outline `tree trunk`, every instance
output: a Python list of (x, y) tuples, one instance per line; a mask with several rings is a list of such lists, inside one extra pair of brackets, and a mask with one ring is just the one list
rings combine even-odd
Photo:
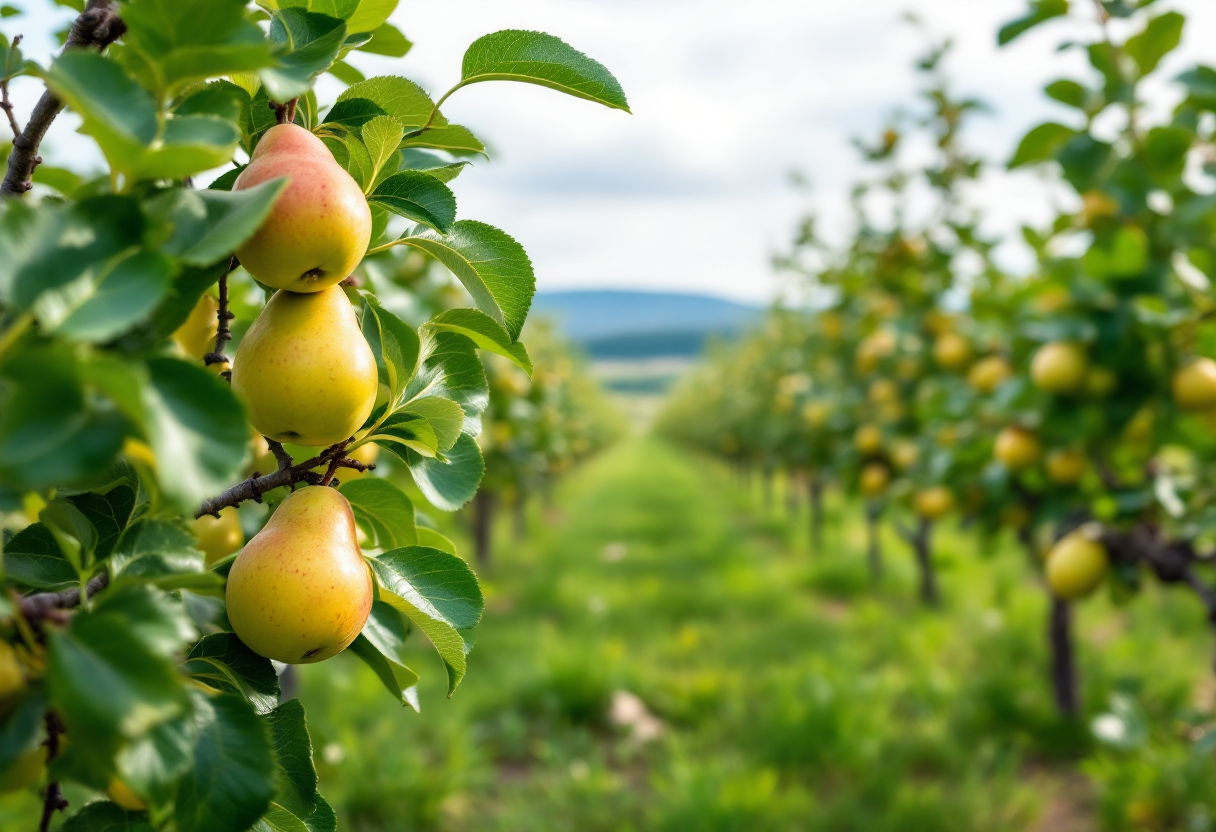
[(799, 496), (800, 492), (799, 483), (801, 476), (799, 472), (794, 470), (788, 470), (786, 478), (786, 485), (785, 489), (786, 505), (788, 519), (792, 522), (797, 519), (800, 508)]
[(476, 558), (481, 567), (488, 566), (491, 560), (492, 550), (492, 540), (493, 518), (495, 506), (495, 495), (490, 490), (481, 490), (475, 495), (472, 506), (472, 529)]
[(880, 531), (881, 505), (878, 501), (872, 500), (867, 502), (866, 509), (866, 521), (868, 544), (868, 559), (872, 582), (876, 585), (881, 583), (883, 571), (883, 561), (881, 548)]
[(1054, 694), (1057, 707), (1061, 715), (1070, 719), (1075, 719), (1079, 713), (1077, 676), (1072, 633), (1072, 609), (1070, 603), (1060, 599), (1052, 593), (1050, 605), (1049, 640), (1051, 651), (1051, 674)]
[(932, 522), (926, 518), (920, 518), (919, 525), (911, 540), (918, 566), (920, 578), (919, 592), (921, 601), (928, 606), (935, 607), (940, 606), (940, 597), (932, 555)]
[(823, 485), (816, 474), (812, 473), (809, 478), (810, 518), (810, 538), (812, 554), (821, 554), (823, 546)]
[(513, 528), (514, 538), (517, 542), (527, 540), (528, 532), (527, 501), (527, 493), (521, 488), (516, 491), (513, 507)]

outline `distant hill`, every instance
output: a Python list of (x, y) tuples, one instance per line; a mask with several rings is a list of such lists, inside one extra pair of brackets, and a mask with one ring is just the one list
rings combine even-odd
[(699, 355), (709, 337), (734, 334), (758, 320), (761, 310), (707, 295), (631, 291), (594, 290), (538, 293), (533, 301), (532, 314), (554, 320), (567, 338), (582, 345), (593, 358), (632, 359)]

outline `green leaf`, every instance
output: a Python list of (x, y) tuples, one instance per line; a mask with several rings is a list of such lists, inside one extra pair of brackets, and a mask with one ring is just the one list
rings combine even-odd
[(464, 308), (457, 308), (445, 311), (431, 319), (424, 326), (431, 328), (459, 333), (466, 336), (479, 347), (508, 358), (527, 373), (531, 374), (533, 367), (523, 343), (513, 341), (505, 329), (487, 315), (476, 310)]
[(372, 174), (367, 180), (368, 191), (377, 180), (380, 173), (394, 158), (404, 133), (404, 128), (398, 120), (390, 116), (377, 116), (363, 125), (360, 133), (363, 145), (367, 149), (371, 164)]
[(351, 85), (366, 80), (365, 75), (359, 70), (347, 62), (339, 60), (334, 62), (327, 71), (344, 84)]
[(1075, 135), (1075, 131), (1063, 125), (1049, 122), (1036, 126), (1023, 138), (1008, 166), (1011, 169), (1026, 165), (1055, 159), (1057, 154), (1067, 141)]
[(463, 161), (452, 163), (426, 150), (410, 148), (400, 151), (400, 167), (401, 171), (410, 170), (419, 170), (446, 183), (456, 178), (471, 162)]
[(3, 556), (5, 576), (17, 582), (36, 589), (56, 591), (79, 585), (79, 577), (75, 568), (64, 556), (55, 538), (43, 523), (34, 523), (19, 532), (4, 544)]
[[(426, 122), (434, 107), (433, 101), (417, 84), (405, 78), (392, 76), (381, 76), (351, 85), (339, 95), (334, 105), (325, 116), (324, 124), (341, 126), (350, 129), (357, 129), (375, 117), (385, 115), (395, 117), (405, 128), (420, 128)], [(439, 126), (447, 123), (440, 114), (433, 122)]]
[(178, 778), (188, 770), (193, 759), (194, 748), (197, 740), (193, 710), (176, 717), (157, 724), (145, 734), (124, 747), (115, 760), (119, 779), (153, 806), (162, 807), (171, 802)]
[(131, 518), (136, 502), (136, 492), (129, 485), (119, 485), (103, 493), (87, 492), (66, 497), (94, 527), (97, 537), (95, 551), (96, 558), (100, 560), (109, 556)]
[(266, 727), (244, 698), (231, 694), (223, 694), (213, 698), (196, 697), (198, 744), (195, 751), (193, 766), (180, 783), (175, 804), (175, 819), (178, 832), (213, 832), (219, 830), (248, 828), (266, 811), (275, 792), (273, 751)]
[(129, 70), (149, 87), (170, 98), (188, 85), (210, 78), (255, 71), (273, 64), (272, 50), (257, 26), (246, 17), (244, 0), (210, 0), (206, 3), (194, 3), (177, 0), (131, 0), (122, 7), (122, 19), (126, 26), (124, 60)]
[(402, 651), (408, 631), (401, 613), (393, 606), (383, 601), (375, 601), (370, 615), (363, 631), (349, 648), (373, 670), (389, 692), (400, 702), (418, 711), (419, 707), (416, 688), (419, 676), (403, 664)]
[(463, 58), (460, 86), (491, 80), (506, 80), (537, 84), (577, 97), (629, 112), (625, 95), (615, 77), (602, 65), (553, 36), (539, 32), (516, 30), (504, 30), (481, 37), (470, 45)]
[(343, 483), (339, 489), (351, 504), (356, 520), (376, 546), (383, 549), (393, 549), (417, 544), (417, 537), (414, 508), (408, 496), (398, 487), (387, 480), (379, 478), (366, 478)]
[(428, 458), (434, 458), (439, 454), (438, 439), (433, 427), (423, 416), (407, 413), (393, 413), (387, 417), (370, 438), (392, 451), (408, 463), (410, 451)]
[(154, 828), (150, 823), (146, 812), (129, 812), (110, 800), (88, 803), (59, 827), (60, 832), (154, 832)]
[(1178, 76), (1177, 80), (1186, 86), (1189, 100), (1202, 107), (1209, 110), (1216, 110), (1216, 70), (1211, 67), (1201, 65), (1187, 71)]
[(404, 614), (427, 635), (449, 668), (449, 696), (465, 673), (467, 646), (460, 631), (472, 628), (479, 622), (485, 603), (475, 576), (467, 564), (459, 558), (442, 551), (420, 547), (410, 547), (384, 553), (370, 562), (382, 590), (381, 597)]
[(154, 587), (143, 585), (111, 586), (99, 595), (94, 607), (94, 613), (110, 615), (127, 623), (133, 635), (139, 639), (148, 650), (166, 659), (177, 657), (183, 644), (197, 638), (197, 634), (180, 600)]
[(274, 746), (276, 764), (275, 779), (276, 786), (272, 812), (281, 811), (298, 820), (305, 830), (309, 828), (307, 821), (318, 811), (317, 777), (313, 761), (313, 750), (303, 706), (296, 698), (280, 705), (265, 716)]
[(348, 30), (352, 32), (370, 32), (378, 30), (386, 21), (398, 4), (398, 0), (359, 0), (356, 10), (347, 20)]
[(1142, 76), (1150, 74), (1157, 66), (1163, 57), (1176, 48), (1180, 43), (1186, 17), (1177, 12), (1168, 12), (1148, 21), (1144, 30), (1128, 39), (1123, 47), (1125, 51), (1135, 62)]
[(190, 652), (184, 666), (185, 672), (198, 681), (218, 691), (236, 694), (249, 701), (258, 713), (269, 714), (279, 704), (280, 686), (275, 670), (269, 660), (254, 653), (233, 633), (224, 632), (210, 635), (198, 642)]
[(457, 155), (487, 155), (484, 143), (465, 127), (458, 125), (446, 124), (438, 126), (432, 126), (418, 135), (408, 135), (402, 144), (402, 148), (429, 148), (447, 151)]
[(1151, 175), (1156, 183), (1161, 187), (1170, 188), (1177, 184), (1183, 175), (1189, 150), (1196, 137), (1192, 130), (1182, 127), (1154, 127), (1147, 132), (1144, 145), (1145, 155)]
[(484, 462), (476, 441), (465, 432), (456, 442), (443, 460), (425, 457), (413, 451), (408, 452), (408, 463), (415, 482), (426, 498), (433, 506), (445, 511), (455, 511), (469, 501), (475, 494), (484, 473)]
[(413, 45), (395, 26), (385, 23), (376, 29), (370, 42), (360, 48), (363, 52), (397, 58), (403, 57), (409, 52)]
[(398, 401), (401, 394), (417, 369), (421, 346), (419, 336), (410, 326), (382, 307), (373, 295), (364, 294), (365, 308), (362, 325), (362, 331), (376, 357), (381, 381), (389, 387), (389, 399), (390, 407)]
[(407, 387), (405, 395), (407, 402), (426, 397), (440, 397), (450, 399), (458, 403), (465, 412), (464, 432), (476, 436), (480, 431), (480, 415), (489, 403), (488, 386), (483, 365), (476, 353), (475, 346), (467, 337), (456, 333), (422, 329), (421, 363), (419, 370)]
[(464, 430), (465, 412), (458, 403), (450, 399), (436, 396), (426, 396), (409, 401), (402, 409), (403, 413), (419, 415), (427, 420), (435, 434), (438, 452), (445, 453), (450, 450)]
[(0, 724), (0, 770), (7, 770), (24, 754), (40, 745), (43, 738), (47, 705), (46, 690), (40, 685), (34, 684), (23, 693), (18, 692), (19, 701), (11, 701), (9, 705), (12, 709)]
[(191, 589), (202, 591), (222, 586), (222, 577), (205, 569), (205, 555), (195, 548), (195, 537), (183, 528), (164, 521), (144, 519), (129, 527), (114, 548), (111, 563), (114, 580), (119, 583), (149, 583), (164, 589)]
[(282, 103), (306, 93), (318, 76), (333, 64), (346, 38), (347, 26), (343, 20), (325, 15), (293, 8), (281, 8), (272, 15), (270, 38), (283, 49), (276, 67), (261, 70), (259, 75), (270, 99)]
[(1046, 86), (1045, 91), (1050, 98), (1077, 109), (1085, 110), (1089, 92), (1080, 84), (1070, 80), (1058, 80)]
[(118, 260), (95, 276), (87, 273), (59, 291), (44, 293), (35, 306), (35, 313), (45, 330), (75, 341), (90, 343), (102, 343), (113, 339), (149, 317), (169, 290), (175, 267), (168, 258), (158, 252), (143, 250)]
[(120, 746), (188, 707), (184, 692), (173, 665), (149, 647), (133, 622), (120, 612), (78, 612), (65, 630), (48, 632), (48, 661), (47, 678), (51, 694), (72, 738), (71, 751), (74, 756), (105, 768)]
[(221, 80), (206, 84), (197, 89), (173, 108), (175, 115), (209, 115), (228, 121), (237, 122), (241, 120), (244, 109), (249, 105), (250, 97), (247, 92), (240, 87), (227, 80)]
[(380, 182), (368, 197), (368, 202), (373, 205), (380, 205), (398, 215), (425, 225), (442, 234), (448, 233), (454, 223), (457, 209), (454, 195), (440, 179), (427, 173), (412, 171), (406, 171), (393, 174)]
[(242, 409), (228, 385), (197, 364), (170, 358), (154, 358), (147, 362), (150, 384), (144, 392), (144, 404), (148, 415), (146, 427), (157, 459), (173, 466), (161, 472), (160, 482), (164, 495), (186, 510), (192, 510), (210, 496), (220, 492), (241, 475), (248, 450), (248, 434)]
[(418, 248), (435, 258), (457, 276), (473, 298), (479, 308), (505, 328), (513, 341), (517, 339), (525, 321), (535, 289), (535, 279), (531, 263), (522, 247), (510, 236), (491, 226), (471, 220), (463, 220), (454, 223), (449, 234), (444, 235), (417, 227), (407, 237), (401, 238), (404, 244)]
[(998, 33), (998, 44), (1004, 46), (1026, 32), (1044, 22), (1053, 18), (1067, 15), (1069, 7), (1069, 0), (1032, 0), (1029, 13), (1001, 27)]
[(173, 225), (173, 234), (161, 249), (190, 265), (202, 267), (227, 259), (236, 248), (256, 233), (287, 184), (287, 178), (278, 178), (241, 191), (174, 189), (166, 192), (149, 201), (148, 209), (153, 215), (167, 218)]

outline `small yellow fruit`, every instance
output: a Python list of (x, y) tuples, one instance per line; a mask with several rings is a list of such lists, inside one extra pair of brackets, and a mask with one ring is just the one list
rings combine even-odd
[(1129, 420), (1124, 429), (1123, 438), (1130, 442), (1143, 442), (1151, 438), (1154, 426), (1155, 418), (1154, 412), (1151, 406), (1147, 405), (1142, 408)]
[(902, 380), (909, 381), (917, 379), (921, 373), (920, 363), (913, 356), (906, 356), (899, 359), (896, 366), (896, 376)]
[(1094, 398), (1102, 398), (1113, 392), (1117, 386), (1118, 378), (1114, 371), (1103, 367), (1091, 367), (1086, 376), (1084, 387), (1085, 394)]
[(883, 444), (883, 438), (881, 430), (877, 427), (872, 425), (862, 425), (856, 432), (854, 439), (854, 445), (859, 452), (866, 456), (875, 455), (881, 451)]
[(0, 640), (0, 717), (4, 716), (11, 712), (19, 700), (26, 685), (25, 673), (16, 651), (12, 645), (6, 641)]
[(955, 425), (946, 425), (939, 430), (937, 434), (937, 440), (938, 444), (944, 447), (952, 447), (957, 444), (959, 432)]
[(1093, 591), (1104, 577), (1108, 566), (1108, 555), (1105, 548), (1099, 543), (1077, 530), (1058, 541), (1047, 553), (1046, 574), (1049, 586), (1058, 597), (1067, 600), (1079, 598)]
[(9, 767), (0, 772), (0, 793), (12, 792), (26, 789), (38, 783), (43, 777), (46, 771), (47, 748), (43, 745), (37, 745), (18, 756)]
[(949, 371), (961, 370), (969, 361), (971, 356), (971, 347), (969, 342), (961, 335), (951, 332), (946, 332), (937, 338), (934, 345), (934, 357), (939, 366)]
[(1119, 211), (1118, 203), (1108, 195), (1096, 190), (1090, 190), (1082, 195), (1082, 207), (1078, 217), (1079, 225), (1084, 228), (1092, 228), (1103, 220), (1117, 215)]
[(897, 403), (899, 398), (899, 388), (891, 379), (881, 378), (874, 381), (870, 386), (868, 392), (868, 398), (871, 403), (877, 405), (887, 405)]
[(214, 350), (216, 337), (218, 330), (218, 302), (208, 294), (203, 294), (183, 324), (171, 336), (184, 355), (192, 359), (201, 360), (206, 355)]
[(926, 314), (923, 321), (924, 330), (934, 336), (941, 336), (948, 332), (954, 321), (953, 317), (944, 312), (939, 309), (933, 309)]
[(122, 448), (123, 455), (134, 461), (138, 462), (155, 469), (156, 465), (156, 460), (155, 455), (150, 446), (141, 440), (131, 437), (127, 437), (124, 441)]
[(908, 440), (900, 440), (892, 444), (890, 451), (891, 460), (897, 470), (906, 471), (914, 466), (920, 458), (920, 447), (913, 442)]
[(340, 653), (356, 638), (367, 620), (373, 600), (373, 586), (370, 571), (359, 548), (353, 511), (347, 499), (335, 488), (314, 486), (296, 490), (280, 504), (264, 528), (248, 542), (234, 562), (227, 583), (226, 593), (228, 618), (240, 640), (259, 655), (286, 663), (312, 663)]
[(123, 782), (116, 777), (111, 779), (106, 791), (107, 795), (112, 801), (128, 811), (139, 812), (148, 810), (147, 803)]
[(858, 370), (864, 374), (869, 373), (876, 369), (880, 361), (893, 355), (897, 346), (896, 336), (888, 330), (879, 330), (860, 342), (857, 348), (855, 359)]
[(815, 428), (822, 427), (827, 421), (830, 414), (830, 409), (827, 404), (820, 402), (808, 402), (803, 408), (802, 413), (804, 419), (809, 426)]
[(1008, 426), (998, 434), (994, 447), (994, 457), (1011, 471), (1019, 471), (1034, 465), (1041, 455), (1041, 446), (1037, 437), (1032, 433), (1018, 426)]
[(949, 489), (943, 486), (933, 486), (917, 493), (915, 497), (915, 509), (918, 514), (928, 520), (937, 520), (949, 512), (954, 506), (954, 495)]
[(880, 463), (870, 463), (863, 468), (860, 478), (860, 487), (863, 493), (869, 496), (877, 496), (885, 490), (890, 479), (888, 468)]
[(1049, 453), (1046, 459), (1045, 465), (1047, 476), (1056, 483), (1066, 485), (1076, 483), (1084, 474), (1088, 466), (1087, 458), (1081, 451), (1073, 449), (1056, 449)]
[(1062, 341), (1045, 344), (1036, 352), (1031, 365), (1031, 376), (1035, 385), (1044, 391), (1057, 394), (1070, 394), (1078, 391), (1086, 380), (1089, 364), (1085, 350), (1079, 343)]
[(241, 548), (245, 540), (237, 508), (227, 507), (221, 510), (218, 518), (208, 515), (193, 520), (193, 530), (197, 540), (197, 548), (205, 554), (205, 563), (208, 568)]
[(1050, 314), (1062, 311), (1070, 306), (1072, 301), (1071, 294), (1065, 287), (1056, 286), (1050, 287), (1038, 294), (1033, 303), (1035, 310), (1041, 313)]
[(1171, 384), (1174, 402), (1180, 410), (1191, 411), (1209, 410), (1216, 407), (1216, 361), (1206, 357), (1199, 357), (1175, 372)]
[(843, 333), (843, 321), (841, 317), (838, 313), (829, 311), (821, 314), (819, 321), (820, 329), (824, 336), (830, 340), (836, 340), (840, 338)]
[(968, 382), (972, 388), (983, 394), (991, 394), (1012, 375), (1012, 369), (1008, 361), (1003, 356), (993, 355), (982, 359), (973, 366), (967, 377)]

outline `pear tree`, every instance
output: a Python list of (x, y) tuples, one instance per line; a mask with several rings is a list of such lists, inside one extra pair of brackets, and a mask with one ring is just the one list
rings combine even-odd
[[(609, 70), (552, 35), (516, 29), (487, 34), (470, 45), (440, 97), (398, 74), (364, 78), (359, 53), (401, 59), (412, 45), (390, 19), (397, 0), (56, 0), (76, 11), (58, 55), (40, 65), (21, 54), (23, 17), (5, 14), (0, 94), (12, 133), (0, 195), (0, 476), (4, 597), (0, 604), (0, 789), (37, 791), (41, 807), (28, 821), (45, 831), (62, 811), (64, 830), (333, 831), (336, 814), (318, 791), (305, 710), (286, 690), (290, 665), (349, 652), (369, 666), (395, 700), (418, 709), (417, 674), (403, 660), (401, 644), (415, 627), (436, 647), (451, 695), (465, 674), (483, 601), (477, 578), (446, 537), (419, 522), (416, 504), (451, 512), (473, 499), (485, 470), (478, 439), (490, 392), (478, 352), (494, 354), (530, 375), (534, 364), (520, 338), (536, 283), (529, 256), (507, 232), (458, 215), (453, 183), (486, 148), (481, 138), (445, 117), (441, 105), (463, 87), (490, 81), (529, 82), (628, 113), (625, 95)], [(406, 287), (384, 277), (409, 250), (449, 269), (471, 301), (419, 317)], [(42, 158), (43, 140), (64, 130), (63, 110), (72, 112), (105, 168), (57, 166)], [(29, 113), (10, 103), (12, 83), (44, 87)]]

